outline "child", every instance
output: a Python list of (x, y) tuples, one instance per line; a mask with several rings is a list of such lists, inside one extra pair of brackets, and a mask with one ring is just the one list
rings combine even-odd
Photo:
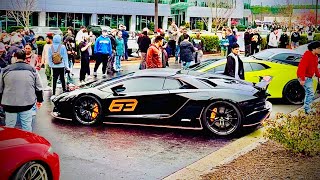
[(122, 37), (122, 32), (120, 31), (118, 31), (116, 35), (116, 62), (115, 60), (114, 67), (115, 71), (122, 71), (121, 64), (121, 58), (125, 57), (124, 56), (124, 52), (125, 54), (124, 49), (125, 51), (124, 43), (124, 39)]
[(222, 31), (222, 39), (220, 41), (221, 52), (221, 56), (226, 56), (227, 54), (227, 50), (229, 45), (229, 41), (226, 37), (226, 32), (224, 31)]

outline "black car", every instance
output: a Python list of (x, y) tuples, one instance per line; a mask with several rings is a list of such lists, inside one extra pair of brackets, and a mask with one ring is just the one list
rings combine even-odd
[(91, 125), (103, 122), (114, 124), (121, 124), (147, 126), (154, 126), (171, 128), (194, 129), (200, 130), (204, 129), (208, 130), (217, 135), (229, 135), (236, 132), (243, 126), (250, 126), (259, 124), (259, 122), (269, 116), (272, 106), (266, 99), (268, 95), (264, 87), (269, 83), (267, 81), (264, 85), (258, 84), (255, 86), (247, 82), (220, 75), (216, 75), (191, 71), (186, 71), (171, 69), (150, 69), (131, 73), (121, 77), (103, 80), (93, 83), (90, 88), (77, 90), (59, 95), (53, 101), (55, 106), (52, 115), (57, 118), (74, 120), (84, 125)]

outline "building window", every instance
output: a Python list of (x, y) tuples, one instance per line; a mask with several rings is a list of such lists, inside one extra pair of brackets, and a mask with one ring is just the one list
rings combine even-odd
[[(137, 16), (136, 17), (136, 30), (140, 31), (141, 30), (146, 27), (151, 30), (155, 29), (154, 28), (154, 16), (145, 16), (139, 15)], [(163, 16), (159, 16), (158, 19), (158, 28), (162, 28), (163, 18)]]
[(46, 25), (50, 27), (68, 27), (70, 26), (74, 28), (80, 28), (81, 25), (88, 26), (90, 23), (91, 14), (73, 13), (64, 13), (48, 12), (46, 18)]
[(114, 29), (118, 29), (119, 25), (122, 24), (126, 26), (127, 28), (127, 30), (129, 30), (130, 24), (130, 17), (132, 16), (126, 15), (118, 15), (102, 14), (98, 14), (98, 25), (101, 25), (108, 26)]
[[(21, 26), (21, 24), (17, 24), (19, 23), (14, 19), (16, 18), (12, 18), (8, 17), (8, 12), (4, 10), (0, 11), (0, 21), (2, 29), (7, 29), (11, 26)], [(38, 24), (38, 18), (39, 14), (37, 12), (33, 12), (30, 17), (29, 20), (30, 18), (30, 24), (28, 25), (33, 26), (37, 26)]]

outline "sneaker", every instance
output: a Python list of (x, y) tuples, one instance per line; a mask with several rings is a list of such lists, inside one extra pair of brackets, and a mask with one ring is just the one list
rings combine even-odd
[(102, 77), (102, 78), (106, 78), (107, 76), (107, 74), (103, 74)]
[(71, 83), (67, 85), (69, 86), (70, 87), (76, 86), (75, 85)]
[(86, 82), (83, 80), (81, 80), (79, 84), (80, 86), (85, 84)]
[(123, 71), (123, 69), (121, 68), (119, 69), (117, 70), (119, 71)]
[(57, 97), (54, 95), (52, 95), (50, 98), (51, 102), (52, 101)]
[(97, 72), (93, 72), (94, 77), (96, 78), (97, 76)]

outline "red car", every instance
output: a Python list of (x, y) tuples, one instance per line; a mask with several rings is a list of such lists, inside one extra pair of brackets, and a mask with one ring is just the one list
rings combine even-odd
[(59, 157), (53, 150), (49, 142), (44, 138), (40, 136), (30, 132), (28, 132), (13, 128), (3, 127), (1, 125), (0, 130), (0, 179), (25, 179), (58, 180), (60, 176), (60, 170)]

